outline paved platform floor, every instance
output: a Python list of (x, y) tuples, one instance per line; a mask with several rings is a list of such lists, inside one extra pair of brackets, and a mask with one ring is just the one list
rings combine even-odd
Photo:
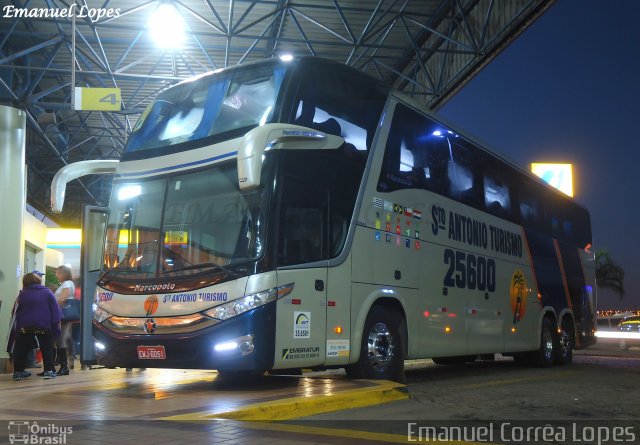
[(301, 376), (265, 376), (252, 381), (225, 381), (214, 371), (171, 370), (153, 369), (145, 370), (103, 369), (79, 370), (77, 365), (70, 375), (48, 380), (36, 376), (37, 369), (29, 369), (34, 374), (26, 380), (14, 381), (11, 374), (0, 375), (0, 437), (13, 438), (15, 443), (20, 443), (21, 434), (35, 434), (41, 437), (58, 437), (58, 443), (72, 444), (91, 443), (117, 444), (151, 442), (155, 445), (191, 443), (324, 444), (396, 442), (396, 436), (375, 435), (328, 428), (299, 427), (269, 421), (295, 418), (321, 413), (403, 399), (407, 397), (402, 385), (391, 382), (353, 381), (334, 373), (327, 375), (312, 373)]
[[(407, 387), (390, 382), (347, 380), (342, 372), (306, 373), (301, 377), (270, 375), (255, 381), (223, 382), (215, 372), (164, 370), (133, 371), (97, 369), (86, 371), (75, 370), (68, 376), (49, 381), (33, 376), (25, 381), (13, 381), (10, 375), (0, 375), (0, 443), (12, 443), (73, 444), (125, 444), (142, 442), (154, 444), (246, 444), (326, 444), (415, 443), (415, 432), (424, 427), (492, 429), (499, 444), (504, 423), (515, 428), (552, 425), (580, 430), (597, 428), (622, 428), (635, 434), (633, 444), (640, 435), (637, 405), (637, 378), (640, 367), (640, 348), (621, 352), (615, 343), (602, 343), (586, 350), (576, 351), (573, 365), (543, 369), (519, 366), (509, 358), (497, 357), (495, 361), (480, 361), (464, 366), (439, 366), (428, 360), (405, 362)], [(568, 440), (561, 443), (587, 443)]]

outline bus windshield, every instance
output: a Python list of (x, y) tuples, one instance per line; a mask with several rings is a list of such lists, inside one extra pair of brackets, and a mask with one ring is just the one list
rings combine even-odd
[(207, 169), (166, 178), (134, 182), (124, 181), (114, 183), (106, 241), (104, 266), (107, 272), (134, 278), (150, 278), (158, 276), (173, 277), (197, 273), (214, 268), (223, 269), (228, 266), (243, 263), (261, 256), (263, 243), (260, 231), (261, 210), (267, 198), (263, 188), (249, 192), (241, 192), (238, 187), (236, 162), (227, 162)]
[(234, 130), (260, 125), (271, 121), (278, 93), (284, 73), (284, 66), (268, 64), (249, 70), (232, 70), (228, 73), (216, 74), (194, 79), (180, 84), (161, 93), (145, 110), (136, 124), (125, 148), (126, 153), (139, 152), (194, 141)]

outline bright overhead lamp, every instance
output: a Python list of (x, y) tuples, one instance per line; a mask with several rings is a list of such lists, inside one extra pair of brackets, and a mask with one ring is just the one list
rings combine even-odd
[(181, 15), (175, 7), (170, 3), (161, 3), (151, 17), (148, 23), (150, 34), (158, 47), (168, 49), (174, 49), (182, 47), (185, 36), (184, 32), (185, 28), (185, 24)]
[(293, 60), (293, 55), (291, 54), (284, 54), (280, 56), (280, 59), (285, 62), (289, 62)]

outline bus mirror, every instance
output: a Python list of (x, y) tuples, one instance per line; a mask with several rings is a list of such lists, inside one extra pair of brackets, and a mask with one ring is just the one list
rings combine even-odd
[(306, 127), (288, 124), (276, 123), (261, 126), (252, 130), (245, 135), (238, 156), (238, 178), (240, 190), (251, 190), (259, 186), (264, 152), (271, 149), (338, 149), (345, 143), (344, 138), (326, 133)]
[(58, 171), (54, 177), (51, 188), (51, 204), (53, 212), (60, 213), (63, 207), (67, 183), (82, 176), (93, 174), (115, 174), (119, 161), (117, 160), (86, 160), (67, 165)]

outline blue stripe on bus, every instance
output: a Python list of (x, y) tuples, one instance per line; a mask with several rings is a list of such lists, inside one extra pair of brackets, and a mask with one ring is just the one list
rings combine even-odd
[(123, 173), (116, 176), (120, 177), (124, 177), (145, 175), (178, 169), (206, 163), (235, 156), (239, 153), (235, 151), (205, 159), (177, 165), (166, 167), (156, 169), (147, 171), (131, 173)]

